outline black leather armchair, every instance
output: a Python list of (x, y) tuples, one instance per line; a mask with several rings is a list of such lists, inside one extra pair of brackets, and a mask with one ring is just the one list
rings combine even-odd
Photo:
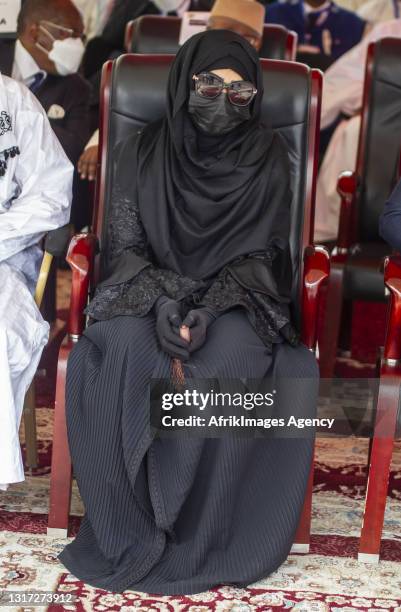
[[(93, 236), (81, 235), (74, 239), (67, 258), (73, 269), (73, 280), (70, 321), (70, 340), (62, 347), (59, 359), (52, 466), (49, 524), (49, 533), (62, 533), (67, 529), (71, 483), (71, 470), (66, 431), (64, 397), (66, 362), (73, 343), (84, 330), (83, 308), (86, 302), (89, 280), (92, 291), (103, 275), (103, 261), (107, 259), (108, 243), (108, 221), (113, 203), (111, 196), (113, 184), (117, 179), (113, 162), (113, 152), (117, 144), (139, 128), (163, 116), (166, 84), (173, 55), (137, 55), (129, 54), (105, 65), (103, 73), (100, 137), (101, 163), (98, 179)], [(320, 73), (300, 64), (262, 59), (265, 95), (262, 105), (263, 120), (282, 135), (287, 142), (290, 155), (293, 196), (290, 243), (293, 265), (293, 290), (294, 318), (301, 330), (303, 342), (313, 351), (316, 344), (316, 329), (319, 288), (328, 274), (328, 255), (326, 250), (311, 246), (317, 161), (317, 144), (322, 78)], [(312, 480), (311, 476), (300, 526), (296, 540), (298, 550), (304, 552), (309, 550)], [(99, 254), (95, 257), (95, 243), (99, 245)]]
[(320, 350), (321, 377), (330, 378), (334, 375), (335, 363), (340, 332), (342, 336), (342, 349), (348, 349), (352, 317), (352, 304), (353, 300), (372, 301), (384, 301), (385, 296), (382, 267), (383, 258), (391, 251), (379, 236), (379, 217), (398, 176), (401, 135), (401, 39), (390, 38), (377, 41), (369, 46), (366, 69), (363, 101), (356, 170), (339, 175), (338, 190), (342, 198), (338, 240), (332, 254), (332, 264), (328, 290), (326, 316)]
[[(128, 23), (126, 28), (125, 45), (127, 53), (152, 54), (176, 54), (179, 48), (179, 41), (181, 25), (181, 17), (166, 17), (151, 15), (144, 15)], [(259, 54), (262, 58), (293, 61), (295, 59), (297, 43), (297, 34), (280, 25), (269, 24), (264, 26), (262, 45)]]

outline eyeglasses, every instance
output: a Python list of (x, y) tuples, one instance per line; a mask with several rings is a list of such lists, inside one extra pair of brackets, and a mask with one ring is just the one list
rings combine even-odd
[(250, 82), (242, 80), (227, 83), (219, 76), (208, 72), (204, 72), (192, 77), (195, 84), (195, 91), (198, 96), (209, 99), (216, 99), (222, 92), (225, 88), (230, 103), (236, 106), (248, 106), (257, 93), (257, 89)]

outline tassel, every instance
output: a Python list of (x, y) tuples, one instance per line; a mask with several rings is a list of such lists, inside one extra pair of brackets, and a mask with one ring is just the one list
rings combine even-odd
[(178, 391), (182, 389), (185, 383), (185, 378), (181, 360), (174, 358), (171, 363), (171, 380), (174, 387)]
[[(181, 360), (174, 358), (171, 363), (171, 380), (174, 386), (177, 390), (181, 390), (185, 383), (185, 377), (183, 367)], [(181, 326), (180, 331), (180, 336), (187, 341), (190, 342), (190, 329), (186, 326)]]

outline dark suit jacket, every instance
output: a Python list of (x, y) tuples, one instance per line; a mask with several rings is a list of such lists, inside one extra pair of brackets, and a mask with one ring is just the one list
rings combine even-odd
[[(288, 30), (294, 30), (298, 35), (298, 44), (309, 44), (320, 48), (321, 53), (316, 57), (312, 54), (303, 54), (296, 60), (303, 61), (311, 66), (326, 69), (330, 64), (359, 43), (364, 33), (366, 22), (353, 12), (346, 10), (332, 2), (325, 20), (321, 23), (317, 20), (309, 23), (305, 18), (301, 1), (294, 0), (290, 2), (282, 2), (276, 1), (266, 7), (266, 22), (285, 26)], [(331, 54), (324, 58), (323, 35), (324, 30), (329, 30), (332, 40)]]
[[(54, 104), (64, 108), (65, 116), (59, 119), (49, 119), (52, 126), (71, 162), (75, 165), (91, 134), (89, 103), (91, 92), (91, 87), (80, 75), (76, 74), (63, 77), (49, 75), (35, 94), (47, 113)], [(0, 71), (7, 76), (11, 76), (14, 59), (15, 47), (15, 40), (2, 39), (0, 43)]]
[(392, 248), (399, 252), (401, 251), (401, 181), (399, 181), (385, 205), (384, 210), (380, 218), (380, 235)]

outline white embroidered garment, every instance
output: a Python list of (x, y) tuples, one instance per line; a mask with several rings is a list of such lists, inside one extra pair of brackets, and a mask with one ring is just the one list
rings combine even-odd
[(2, 400), (0, 404), (0, 488), (4, 489), (11, 483), (22, 481), (24, 477), (18, 435), (25, 393), (32, 379), (48, 336), (48, 325), (42, 318), (35, 304), (31, 293), (35, 283), (41, 256), (38, 243), (47, 231), (66, 224), (69, 219), (71, 199), (73, 169), (55, 135), (41, 106), (26, 87), (0, 74), (0, 316), (0, 386)]
[(368, 0), (358, 9), (357, 13), (361, 18), (372, 24), (389, 21), (400, 17), (400, 4), (399, 0)]
[(351, 116), (358, 112), (362, 106), (363, 85), (367, 50), (369, 43), (385, 37), (401, 37), (401, 20), (397, 19), (377, 24), (363, 39), (360, 43), (333, 63), (324, 75), (321, 123), (322, 129), (326, 128), (337, 118), (340, 113)]
[(92, 38), (101, 34), (105, 24), (112, 10), (116, 0), (73, 0), (75, 4), (82, 14), (85, 28), (86, 39), (89, 40)]
[(360, 120), (359, 116), (355, 116), (360, 110), (362, 105), (363, 87), (367, 50), (369, 43), (388, 36), (401, 38), (401, 20), (398, 19), (376, 25), (366, 37), (355, 47), (336, 61), (326, 72), (324, 78), (321, 125), (322, 128), (328, 127), (342, 113), (349, 115), (352, 119), (341, 121), (332, 136), (319, 171), (316, 196), (315, 225), (314, 242), (337, 239), (340, 208), (340, 198), (336, 191), (338, 175), (345, 170), (355, 170)]
[(340, 197), (337, 192), (337, 180), (339, 175), (346, 170), (354, 171), (356, 166), (357, 149), (360, 126), (360, 116), (356, 115), (350, 119), (339, 123), (331, 139), (319, 171), (316, 194), (315, 225), (314, 241), (318, 243), (322, 241), (330, 241), (337, 239), (340, 211)]

